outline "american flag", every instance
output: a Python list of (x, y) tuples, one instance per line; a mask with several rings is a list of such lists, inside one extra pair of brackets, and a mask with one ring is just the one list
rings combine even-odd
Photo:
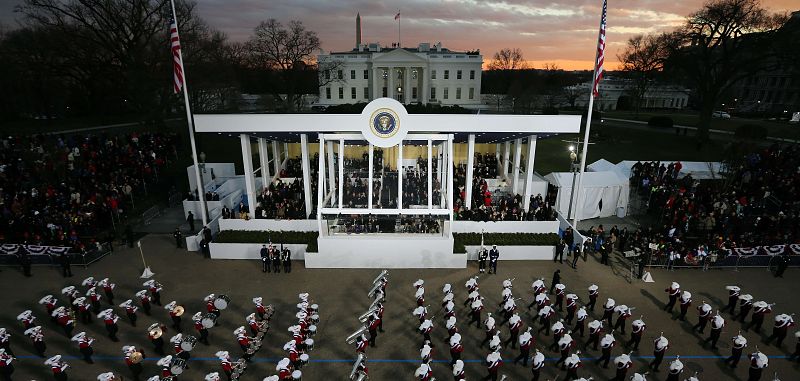
[(397, 11), (399, 12), (395, 15), (394, 19), (397, 20), (400, 18), (400, 11)]
[(173, 63), (173, 75), (174, 93), (180, 93), (183, 87), (184, 78), (183, 73), (183, 69), (181, 63), (180, 51), (181, 49), (176, 20), (171, 18), (170, 29), (171, 48)]
[(602, 78), (604, 58), (604, 52), (606, 45), (606, 35), (607, 13), (607, 0), (604, 0), (603, 5), (597, 48), (597, 58), (595, 70), (595, 77), (593, 85), (593, 96), (595, 97), (599, 96), (599, 84)]

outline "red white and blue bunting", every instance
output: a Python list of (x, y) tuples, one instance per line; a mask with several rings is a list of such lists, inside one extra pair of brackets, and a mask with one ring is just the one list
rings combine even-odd
[(9, 244), (4, 244), (0, 246), (0, 255), (17, 255), (26, 252), (31, 255), (58, 255), (68, 253), (71, 247), (49, 246), (31, 245)]
[(774, 256), (782, 254), (787, 246), (790, 250), (790, 254), (800, 255), (800, 244), (790, 244), (788, 245), (756, 246), (757, 247), (744, 248), (724, 249), (729, 255), (744, 256), (765, 255)]

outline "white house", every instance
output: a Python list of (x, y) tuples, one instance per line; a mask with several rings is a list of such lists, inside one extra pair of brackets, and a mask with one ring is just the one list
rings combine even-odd
[[(663, 84), (653, 84), (644, 95), (641, 106), (643, 108), (658, 109), (683, 109), (688, 105), (689, 95), (689, 90), (679, 86)], [(599, 91), (600, 95), (594, 102), (594, 108), (600, 110), (616, 110), (621, 97), (626, 96), (630, 96), (630, 92), (634, 85), (631, 80), (611, 77), (601, 79)], [(587, 82), (573, 86), (579, 95), (575, 103), (575, 107), (587, 107), (589, 91), (592, 82)]]

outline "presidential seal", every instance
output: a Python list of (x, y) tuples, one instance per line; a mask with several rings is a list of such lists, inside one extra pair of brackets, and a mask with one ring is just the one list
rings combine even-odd
[(395, 135), (399, 128), (399, 120), (397, 114), (392, 110), (388, 108), (379, 108), (373, 112), (370, 118), (371, 131), (377, 136), (381, 138), (389, 138)]

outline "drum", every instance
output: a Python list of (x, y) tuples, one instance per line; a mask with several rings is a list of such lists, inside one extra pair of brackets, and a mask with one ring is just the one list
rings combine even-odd
[(318, 323), (319, 323), (319, 315), (317, 314), (312, 314), (310, 318), (311, 319), (311, 323), (315, 325)]
[(186, 366), (186, 360), (179, 358), (173, 358), (170, 364), (170, 372), (175, 375), (178, 375), (182, 374)]
[(308, 335), (313, 337), (316, 333), (317, 329), (316, 325), (310, 325), (308, 328)]
[(197, 343), (197, 338), (193, 336), (185, 335), (184, 335), (180, 344), (181, 349), (188, 352), (193, 350)]
[(221, 295), (217, 296), (213, 303), (216, 308), (220, 310), (225, 310), (228, 306), (230, 302), (230, 298), (226, 295)]
[(318, 304), (312, 304), (311, 306), (310, 304), (310, 309), (312, 312), (312, 314), (314, 314), (318, 313)]
[(306, 339), (304, 342), (304, 344), (307, 352), (308, 351), (312, 351), (314, 348), (314, 340), (312, 339)]
[(302, 373), (300, 370), (296, 370), (292, 372), (291, 376), (293, 381), (298, 381), (302, 379)]
[(299, 356), (299, 359), (300, 365), (304, 365), (308, 364), (310, 355), (304, 353)]
[(204, 328), (209, 329), (215, 326), (216, 321), (218, 317), (216, 314), (210, 313), (206, 313), (201, 321), (201, 323)]

